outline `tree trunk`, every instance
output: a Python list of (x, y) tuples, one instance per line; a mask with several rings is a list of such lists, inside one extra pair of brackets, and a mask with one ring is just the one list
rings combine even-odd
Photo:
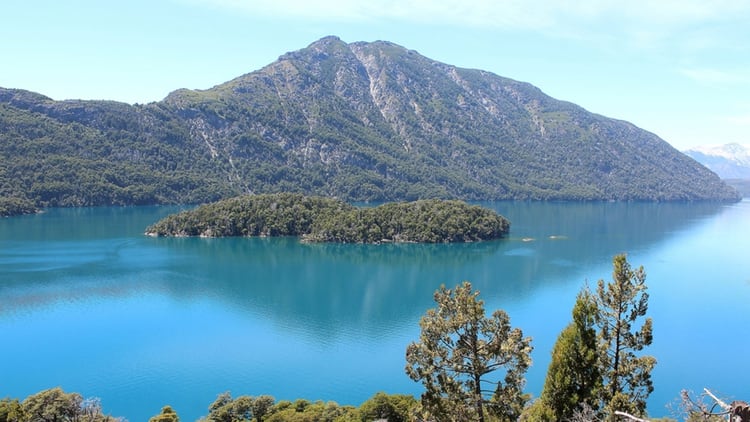
[(475, 389), (476, 401), (478, 416), (478, 422), (484, 422), (483, 401), (480, 382), (482, 377), (477, 373), (474, 374), (475, 382)]

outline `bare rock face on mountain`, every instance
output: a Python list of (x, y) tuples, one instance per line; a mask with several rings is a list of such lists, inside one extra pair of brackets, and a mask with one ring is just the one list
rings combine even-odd
[(269, 66), (206, 90), (176, 90), (161, 102), (134, 106), (111, 102), (83, 101), (53, 101), (40, 95), (17, 90), (0, 90), (0, 148), (6, 164), (0, 171), (0, 194), (28, 199), (40, 205), (88, 205), (132, 203), (202, 202), (239, 193), (292, 191), (357, 200), (395, 200), (437, 197), (476, 200), (513, 199), (617, 200), (738, 200), (738, 194), (711, 172), (654, 135), (629, 123), (593, 114), (576, 105), (551, 98), (532, 85), (504, 78), (485, 71), (459, 68), (432, 60), (390, 42), (346, 43), (335, 37), (326, 37), (301, 50), (285, 54)]

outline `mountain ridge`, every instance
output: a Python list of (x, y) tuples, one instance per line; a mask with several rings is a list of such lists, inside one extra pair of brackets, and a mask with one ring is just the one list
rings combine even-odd
[[(0, 169), (0, 195), (25, 198), (41, 206), (59, 206), (149, 203), (204, 202), (243, 193), (299, 192), (358, 200), (409, 200), (434, 197), (463, 199), (628, 200), (738, 200), (736, 193), (712, 173), (680, 153), (658, 137), (631, 124), (591, 113), (572, 103), (554, 99), (532, 85), (474, 69), (465, 69), (432, 60), (388, 41), (346, 43), (336, 37), (325, 37), (302, 49), (284, 54), (271, 64), (205, 90), (177, 89), (158, 102), (135, 106), (111, 101), (54, 100), (29, 91), (0, 89), (0, 125), (4, 158), (13, 164)], [(55, 179), (59, 186), (48, 189), (53, 181), (27, 170), (46, 166), (65, 177)], [(78, 165), (79, 176), (65, 165)]]
[(711, 145), (699, 146), (688, 149), (684, 153), (707, 167), (716, 173), (723, 179), (750, 179), (750, 145), (745, 145), (737, 143), (731, 143), (722, 145)]
[(746, 198), (750, 197), (750, 145), (746, 144), (732, 143), (721, 145), (708, 145), (693, 147), (683, 152), (714, 172), (728, 184), (736, 189), (742, 196)]

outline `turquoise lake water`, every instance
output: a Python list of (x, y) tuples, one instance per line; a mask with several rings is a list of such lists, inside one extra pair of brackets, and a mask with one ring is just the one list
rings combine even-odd
[(442, 245), (362, 245), (300, 244), (295, 238), (247, 239), (151, 238), (143, 235), (144, 228), (179, 207), (53, 209), (39, 215), (0, 219), (0, 397), (23, 397), (54, 386), (101, 398), (105, 411), (133, 422), (145, 421), (169, 403), (186, 422), (204, 415), (217, 394), (229, 390), (235, 395), (272, 394), (277, 400), (302, 398), (358, 405), (377, 392), (421, 394), (421, 387), (404, 374), (404, 348), (419, 336), (418, 318), (433, 305), (432, 294), (441, 284), (454, 285), (468, 279), (480, 291), (488, 309), (505, 308), (513, 323), (534, 339), (533, 366), (527, 375), (527, 391), (539, 395), (553, 342), (568, 321), (575, 296), (586, 281), (593, 287), (599, 278), (610, 279), (612, 256), (626, 251), (630, 264), (645, 266), (650, 296), (649, 314), (654, 320), (654, 344), (646, 351), (658, 359), (649, 409), (653, 416), (669, 416), (668, 404), (676, 400), (681, 390), (708, 387), (730, 399), (750, 400), (750, 385), (743, 380), (750, 337), (750, 201), (730, 205), (708, 204), (556, 203), (510, 202), (484, 203), (512, 220), (510, 238), (492, 242)]

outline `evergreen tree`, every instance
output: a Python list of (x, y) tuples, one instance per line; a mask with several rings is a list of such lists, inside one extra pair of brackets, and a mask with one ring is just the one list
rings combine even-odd
[(162, 408), (161, 413), (154, 416), (149, 419), (149, 422), (179, 422), (179, 417), (176, 413), (171, 406), (167, 405)]
[(232, 399), (230, 392), (225, 392), (218, 395), (216, 400), (209, 406), (209, 414), (204, 420), (208, 422), (237, 422), (253, 419), (253, 411), (254, 399), (249, 396), (242, 396)]
[(5, 399), (0, 399), (0, 422), (16, 422), (21, 421), (25, 419), (25, 415), (21, 404), (18, 399), (3, 398)]
[[(413, 380), (422, 382), (426, 390), (422, 396), (422, 406), (437, 421), (484, 421), (491, 416), (500, 420), (517, 420), (526, 401), (526, 396), (522, 393), (525, 372), (530, 364), (531, 339), (523, 336), (521, 329), (511, 328), (508, 315), (502, 310), (495, 311), (491, 317), (486, 317), (483, 302), (478, 297), (479, 292), (472, 292), (471, 283), (466, 282), (452, 290), (442, 286), (435, 294), (436, 308), (428, 310), (420, 321), (421, 331), (420, 340), (409, 345), (406, 352), (406, 372)], [(499, 370), (500, 374), (495, 377), (490, 376)]]
[(540, 397), (527, 413), (526, 420), (543, 421), (556, 421), (569, 420), (583, 404), (593, 408), (597, 407), (602, 384), (602, 377), (598, 360), (596, 323), (597, 315), (596, 301), (587, 287), (579, 293), (572, 312), (573, 321), (561, 332), (554, 346), (544, 386)]
[(411, 420), (411, 416), (417, 407), (418, 403), (412, 395), (389, 395), (382, 392), (378, 392), (359, 407), (362, 421), (386, 420), (390, 422), (406, 422)]
[(612, 417), (614, 411), (622, 411), (636, 415), (644, 415), (646, 407), (646, 401), (653, 388), (651, 377), (651, 371), (657, 362), (654, 357), (637, 355), (641, 350), (652, 343), (652, 319), (647, 317), (639, 328), (635, 325), (647, 314), (649, 297), (645, 283), (646, 274), (642, 266), (634, 270), (628, 263), (625, 254), (614, 256), (612, 281), (607, 283), (599, 279), (595, 299), (598, 312), (600, 363), (605, 386), (601, 393), (606, 413)]

